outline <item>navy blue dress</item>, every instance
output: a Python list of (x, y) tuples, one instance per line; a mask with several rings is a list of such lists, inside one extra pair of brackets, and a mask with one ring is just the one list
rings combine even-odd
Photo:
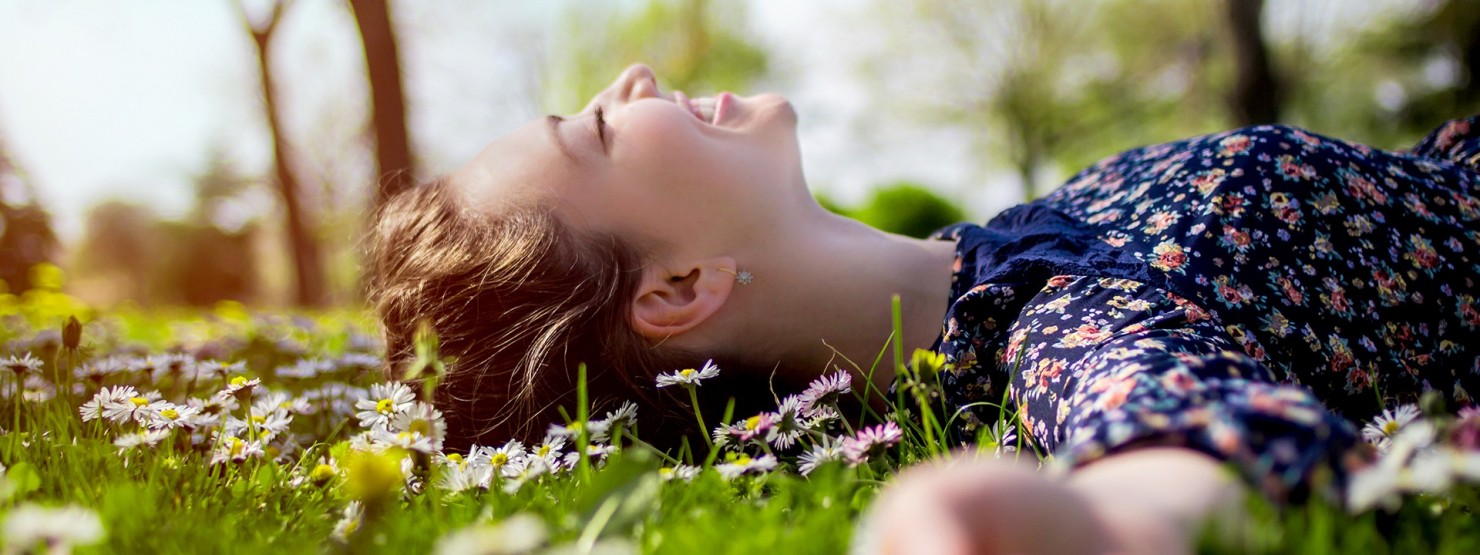
[(1130, 150), (1097, 162), (1045, 197), (1007, 210), (983, 226), (963, 223), (942, 228), (933, 237), (958, 241), (949, 309), (935, 347), (949, 363), (941, 381), (959, 433), (970, 438), (999, 418), (1001, 404), (1019, 417), (1029, 439), (1067, 469), (1137, 445), (1175, 445), (1196, 449), (1233, 464), (1252, 485), (1277, 500), (1297, 500), (1314, 492), (1338, 501), (1349, 471), (1373, 455), (1352, 424), (1434, 388), (1463, 405), (1480, 387), (1480, 159), (1479, 116), (1446, 123), (1409, 152), (1386, 151), (1283, 126), (1253, 127)]

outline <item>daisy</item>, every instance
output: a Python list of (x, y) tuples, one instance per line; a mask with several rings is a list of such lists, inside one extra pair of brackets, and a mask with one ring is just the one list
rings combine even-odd
[(249, 399), (254, 389), (261, 384), (260, 378), (253, 378), (249, 379), (244, 376), (236, 376), (231, 379), (225, 388), (218, 392), (217, 397), (226, 398), (232, 398), (242, 401)]
[(18, 376), (33, 373), (39, 372), (43, 366), (43, 361), (35, 357), (28, 351), (22, 357), (10, 356), (8, 359), (0, 360), (0, 366), (10, 370)]
[(825, 439), (820, 442), (812, 445), (809, 450), (801, 454), (798, 460), (798, 471), (802, 476), (806, 476), (820, 466), (828, 462), (841, 460), (843, 456), (843, 450), (840, 441)]
[(547, 437), (540, 445), (532, 447), (525, 458), (523, 462), (532, 463), (537, 460), (543, 462), (546, 467), (550, 469), (554, 468), (562, 455), (562, 450), (565, 444), (565, 438), (556, 436), (557, 437)]
[(104, 359), (90, 361), (76, 368), (72, 373), (80, 380), (90, 381), (96, 384), (102, 382), (108, 377), (128, 370), (127, 361), (114, 357), (109, 357)]
[(146, 423), (150, 420), (160, 411), (171, 406), (168, 402), (157, 401), (158, 395), (156, 391), (143, 394), (136, 394), (129, 398), (103, 405), (103, 417), (116, 423), (121, 423), (133, 420), (142, 424)]
[(355, 413), (360, 422), (362, 427), (369, 428), (384, 427), (389, 425), (390, 419), (398, 413), (410, 408), (416, 397), (408, 386), (399, 382), (387, 382), (389, 383), (371, 385), (369, 392), (369, 397), (356, 401), (355, 407), (359, 412)]
[[(545, 543), (548, 536), (544, 523), (537, 517), (527, 513), (521, 513), (510, 517), (498, 523), (488, 523), (474, 524), (448, 534), (439, 539), (433, 552), (436, 555), (463, 555), (481, 553), (535, 553)], [(595, 549), (588, 552), (612, 552), (601, 550), (601, 542), (596, 542)]]
[(438, 476), (436, 486), (451, 493), (459, 493), (473, 488), (486, 489), (490, 482), (492, 470), (486, 466), (475, 466), (464, 460), (455, 453), (447, 457)]
[(777, 467), (777, 459), (772, 455), (763, 455), (755, 458), (742, 454), (733, 460), (722, 464), (716, 465), (715, 469), (727, 480), (731, 480), (743, 474), (750, 473), (762, 474)]
[(608, 431), (621, 429), (624, 430), (629, 430), (635, 426), (637, 421), (637, 405), (629, 401), (624, 401), (622, 405), (615, 410), (608, 412), (603, 420)]
[(1389, 443), (1403, 427), (1411, 423), (1419, 417), (1419, 411), (1415, 404), (1405, 404), (1394, 410), (1385, 410), (1370, 423), (1364, 426), (1361, 433), (1364, 439), (1378, 447), (1380, 452), (1386, 452)]
[(314, 408), (306, 401), (284, 392), (276, 391), (271, 391), (258, 397), (252, 406), (252, 414), (267, 414), (280, 411), (295, 414), (306, 415), (314, 412)]
[(698, 475), (702, 468), (689, 465), (679, 464), (673, 467), (664, 467), (659, 469), (659, 475), (664, 481), (681, 480), (686, 482), (690, 482)]
[(142, 430), (135, 432), (124, 434), (114, 440), (114, 445), (118, 447), (120, 454), (140, 446), (152, 447), (156, 445), (165, 438), (169, 436), (169, 430), (161, 429), (154, 430)]
[(68, 553), (72, 545), (88, 545), (96, 543), (106, 535), (99, 517), (92, 510), (72, 505), (56, 508), (48, 508), (28, 503), (13, 508), (6, 517), (3, 526), (7, 547), (25, 552), (40, 548), (37, 552), (58, 553)]
[(410, 407), (395, 414), (388, 427), (389, 430), (418, 434), (429, 439), (433, 443), (433, 450), (440, 450), (446, 434), (446, 424), (441, 412), (428, 403), (416, 401)]
[(149, 426), (156, 429), (172, 429), (184, 427), (195, 427), (194, 417), (200, 412), (198, 408), (189, 406), (171, 405), (155, 414)]
[(397, 432), (382, 428), (377, 428), (367, 432), (374, 442), (380, 445), (371, 451), (381, 452), (386, 447), (398, 447), (405, 450), (418, 452), (429, 455), (435, 453), (438, 449), (440, 444), (434, 442), (432, 438), (423, 435), (417, 432), (409, 432), (405, 431)]
[(106, 413), (109, 407), (124, 404), (131, 398), (139, 395), (133, 386), (122, 385), (102, 388), (88, 401), (78, 408), (84, 422), (102, 418), (113, 419), (107, 417)]
[(321, 374), (329, 373), (335, 370), (335, 365), (332, 361), (320, 359), (300, 359), (291, 365), (279, 366), (274, 370), (276, 376), (280, 378), (310, 379)]
[(227, 462), (241, 463), (250, 458), (260, 458), (266, 454), (260, 441), (254, 440), (248, 441), (235, 436), (227, 435), (216, 442), (217, 446), (213, 452), (210, 464), (214, 465)]
[[(579, 436), (582, 426), (582, 422), (576, 421), (565, 425), (551, 424), (547, 431), (547, 436), (558, 436), (573, 439)], [(588, 423), (585, 427), (588, 431), (588, 440), (593, 442), (606, 441), (608, 432), (609, 422), (605, 420), (596, 420)]]
[(843, 394), (851, 393), (851, 374), (844, 370), (840, 370), (834, 374), (824, 375), (813, 381), (801, 395), (803, 412), (809, 414), (824, 408), (833, 409), (837, 404)]
[(526, 455), (523, 444), (516, 440), (511, 440), (500, 447), (496, 448), (489, 446), (476, 446), (470, 451), (469, 464), (480, 466), (485, 465), (500, 473), (507, 465), (519, 463)]
[(656, 378), (657, 387), (663, 387), (676, 384), (688, 387), (696, 386), (704, 380), (716, 377), (719, 373), (719, 369), (711, 360), (705, 362), (698, 371), (691, 368), (679, 370), (669, 374), (661, 374)]
[(804, 397), (800, 395), (791, 395), (782, 401), (778, 408), (777, 412), (773, 414), (775, 424), (767, 438), (775, 447), (782, 449), (788, 449), (803, 435), (808, 427), (802, 420)]
[(336, 524), (332, 532), (332, 537), (336, 540), (343, 543), (347, 543), (349, 537), (357, 531), (361, 523), (363, 516), (363, 505), (358, 501), (351, 501), (343, 510), (340, 520)]
[(845, 458), (852, 464), (856, 465), (864, 463), (872, 456), (880, 454), (889, 447), (899, 442), (902, 437), (902, 431), (895, 422), (890, 421), (882, 424), (859, 430), (856, 436), (845, 440), (842, 447)]

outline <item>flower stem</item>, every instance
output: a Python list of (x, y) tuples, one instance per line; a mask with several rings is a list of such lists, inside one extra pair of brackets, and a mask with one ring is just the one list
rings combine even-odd
[(713, 444), (709, 434), (709, 429), (706, 425), (702, 417), (695, 386), (691, 384), (684, 384), (685, 388), (688, 392), (693, 410), (699, 427), (700, 434), (709, 450), (713, 452)]

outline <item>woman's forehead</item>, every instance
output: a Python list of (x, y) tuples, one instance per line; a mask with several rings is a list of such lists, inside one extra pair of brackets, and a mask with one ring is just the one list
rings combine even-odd
[(541, 199), (554, 192), (554, 187), (563, 181), (577, 178), (575, 165), (559, 150), (543, 119), (528, 123), (494, 140), (470, 161), (450, 176), (449, 185), (461, 194), (471, 207), (479, 211), (496, 210), (511, 204), (520, 204)]

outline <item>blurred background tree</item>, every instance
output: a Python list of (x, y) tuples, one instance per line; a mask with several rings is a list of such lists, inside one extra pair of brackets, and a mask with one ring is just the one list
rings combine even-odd
[(966, 220), (966, 215), (961, 208), (921, 184), (909, 182), (896, 182), (877, 187), (865, 203), (854, 209), (833, 210), (882, 230), (923, 239), (941, 227)]
[(0, 285), (4, 285), (5, 292), (18, 293), (32, 288), (31, 269), (38, 264), (54, 261), (58, 248), (58, 241), (51, 227), (49, 214), (37, 202), (34, 186), (20, 169), (15, 166), (8, 155), (4, 141), (0, 139)]
[(578, 112), (593, 96), (611, 83), (621, 69), (636, 61), (647, 63), (666, 86), (697, 96), (724, 90), (743, 90), (768, 71), (768, 54), (745, 36), (745, 30), (733, 24), (744, 20), (744, 4), (703, 0), (649, 0), (636, 9), (627, 9), (607, 3), (583, 4), (565, 15), (567, 30), (562, 34), (546, 79), (547, 104), (559, 113)]

